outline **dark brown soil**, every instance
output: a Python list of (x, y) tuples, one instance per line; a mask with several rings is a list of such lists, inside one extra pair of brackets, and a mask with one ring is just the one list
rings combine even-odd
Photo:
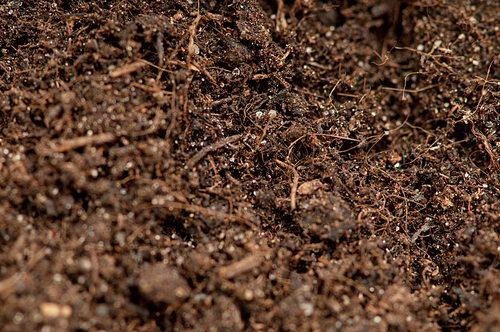
[(346, 1), (285, 0), (53, 1), (11, 0), (0, 4), (0, 326), (2, 331), (216, 331), (497, 331), (500, 324), (500, 163), (500, 6), (498, 1)]

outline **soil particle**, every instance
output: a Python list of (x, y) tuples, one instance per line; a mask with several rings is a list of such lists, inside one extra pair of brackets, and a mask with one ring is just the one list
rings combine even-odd
[(309, 236), (315, 236), (322, 240), (327, 240), (336, 242), (353, 232), (356, 226), (354, 216), (348, 205), (341, 199), (330, 193), (319, 192), (311, 198), (305, 200), (299, 203), (299, 211), (294, 217), (295, 222), (302, 227)]
[(157, 263), (153, 265), (144, 264), (139, 271), (136, 282), (140, 295), (144, 297), (145, 301), (151, 302), (157, 304), (169, 305), (177, 301), (181, 301), (187, 298), (191, 290), (186, 281), (179, 273), (180, 272), (175, 269), (170, 268), (162, 263)]

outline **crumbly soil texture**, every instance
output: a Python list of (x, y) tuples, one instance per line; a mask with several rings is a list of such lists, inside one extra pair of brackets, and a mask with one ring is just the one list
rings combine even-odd
[(500, 325), (500, 137), (500, 5), (498, 1), (255, 0), (81, 1), (11, 0), (0, 4), (0, 325), (2, 331), (491, 331)]

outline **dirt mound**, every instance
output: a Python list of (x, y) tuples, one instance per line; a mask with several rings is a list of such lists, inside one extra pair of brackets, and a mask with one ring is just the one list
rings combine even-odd
[(7, 1), (0, 5), (0, 304), (0, 324), (5, 331), (239, 331), (382, 331), (489, 330), (497, 326), (500, 307), (499, 166), (500, 84), (498, 3), (494, 1), (456, 1), (451, 4), (429, 1), (256, 1), (139, 1), (50, 2)]

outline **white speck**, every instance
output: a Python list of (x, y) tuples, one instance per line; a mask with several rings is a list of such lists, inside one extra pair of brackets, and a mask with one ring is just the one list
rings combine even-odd
[(442, 40), (436, 40), (433, 45), (434, 48), (437, 48), (441, 46), (442, 44)]
[(311, 316), (313, 314), (314, 308), (313, 304), (309, 303), (302, 303), (301, 302), (300, 307), (303, 311), (305, 316)]

